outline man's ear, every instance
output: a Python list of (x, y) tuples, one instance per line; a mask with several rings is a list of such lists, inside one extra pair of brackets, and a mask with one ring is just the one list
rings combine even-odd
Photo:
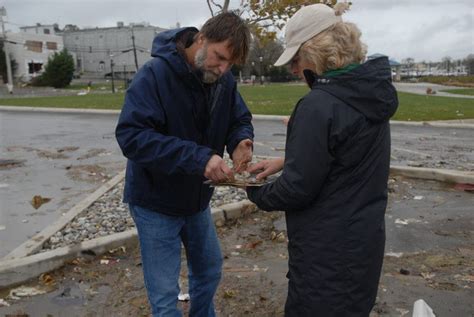
[(196, 42), (201, 45), (204, 43), (204, 36), (203, 34), (199, 32), (197, 35), (197, 40)]

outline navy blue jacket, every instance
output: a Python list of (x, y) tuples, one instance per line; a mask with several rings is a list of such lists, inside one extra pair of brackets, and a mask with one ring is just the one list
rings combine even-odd
[(189, 215), (203, 210), (208, 206), (213, 190), (203, 183), (206, 164), (213, 154), (223, 155), (224, 147), (230, 155), (240, 141), (248, 138), (253, 140), (253, 128), (251, 124), (251, 115), (237, 90), (235, 80), (230, 72), (223, 75), (217, 82), (206, 89), (196, 74), (177, 50), (177, 40), (189, 32), (197, 32), (196, 28), (183, 28), (159, 33), (154, 40), (152, 51), (153, 59), (146, 63), (136, 74), (126, 94), (125, 101), (116, 129), (116, 138), (124, 155), (128, 157), (124, 195), (124, 202), (129, 203), (170, 215)]
[(319, 77), (305, 70), (307, 80), (312, 90), (298, 102), (288, 124), (284, 166), (281, 176), (271, 183), (261, 187), (248, 188), (249, 199), (265, 210), (285, 210), (289, 242), (289, 287), (285, 316), (345, 316), (349, 317), (368, 316), (375, 302), (384, 253), (385, 234), (384, 215), (387, 202), (387, 187), (390, 159), (390, 132), (389, 119), (396, 111), (398, 104), (397, 93), (391, 82), (391, 71), (387, 58), (378, 58), (367, 62), (349, 72), (332, 77)]

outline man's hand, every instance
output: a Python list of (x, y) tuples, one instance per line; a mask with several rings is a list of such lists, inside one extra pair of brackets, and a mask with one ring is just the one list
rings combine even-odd
[(210, 158), (205, 168), (204, 176), (210, 180), (214, 182), (221, 182), (235, 179), (232, 171), (221, 157), (215, 154)]
[(232, 154), (232, 158), (233, 162), (234, 170), (237, 173), (239, 173), (246, 170), (247, 166), (248, 163), (251, 162), (253, 153), (252, 148), (253, 143), (252, 140), (248, 139), (243, 139), (245, 140), (240, 141), (236, 148), (235, 149)]
[(260, 180), (268, 176), (276, 173), (283, 169), (284, 162), (284, 158), (275, 158), (277, 159), (265, 160), (261, 161), (248, 167), (247, 170), (248, 172), (253, 174), (258, 173), (256, 177), (257, 180)]

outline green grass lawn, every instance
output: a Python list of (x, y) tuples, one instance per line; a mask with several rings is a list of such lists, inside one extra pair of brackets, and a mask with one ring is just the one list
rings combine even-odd
[[(425, 121), (459, 119), (474, 119), (474, 99), (418, 95), (399, 92), (399, 108), (393, 119), (398, 120)], [(253, 114), (289, 115), (299, 98), (310, 90), (304, 85), (274, 84), (270, 85), (240, 86), (239, 90)], [(92, 94), (81, 96), (68, 96), (48, 97), (0, 99), (0, 105), (7, 105), (45, 107), (77, 108), (100, 109), (120, 109), (123, 103), (124, 93), (113, 94), (109, 93)]]
[(441, 92), (445, 92), (453, 94), (468, 95), (474, 95), (474, 88), (467, 88), (465, 89), (456, 89), (440, 90)]

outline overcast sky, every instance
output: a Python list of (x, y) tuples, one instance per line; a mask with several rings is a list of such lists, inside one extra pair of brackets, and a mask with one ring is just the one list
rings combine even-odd
[[(363, 34), (363, 41), (369, 46), (369, 54), (383, 53), (399, 61), (409, 56), (418, 61), (438, 61), (447, 56), (457, 59), (474, 53), (474, 0), (352, 0), (352, 10), (344, 16), (345, 20), (357, 23)], [(7, 11), (7, 30), (18, 31), (19, 26), (32, 25), (36, 23), (47, 24), (58, 23), (61, 28), (66, 24), (74, 24), (80, 27), (106, 27), (115, 26), (117, 21), (123, 21), (126, 25), (131, 22), (148, 22), (153, 25), (166, 28), (174, 27), (178, 21), (183, 26), (200, 26), (211, 16), (205, 0), (39, 0), (0, 0), (0, 7), (4, 6)], [(231, 6), (236, 7), (241, 0), (231, 0)]]

